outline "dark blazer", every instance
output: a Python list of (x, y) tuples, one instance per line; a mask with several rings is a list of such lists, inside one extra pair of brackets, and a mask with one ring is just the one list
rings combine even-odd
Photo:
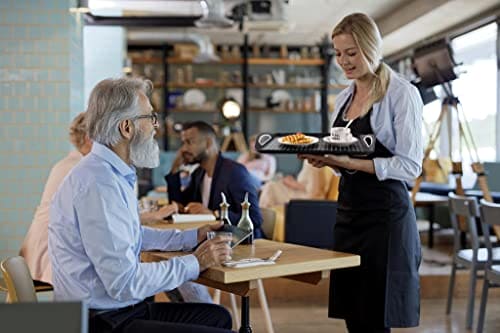
[[(236, 225), (240, 219), (242, 210), (241, 204), (244, 200), (245, 193), (248, 192), (249, 196), (250, 208), (250, 217), (254, 226), (254, 238), (260, 238), (264, 236), (261, 229), (262, 221), (262, 216), (258, 204), (257, 192), (250, 175), (246, 168), (242, 165), (219, 154), (216, 163), (212, 180), (208, 208), (212, 210), (219, 210), (219, 205), (222, 200), (221, 195), (221, 191), (225, 194), (229, 204), (229, 217), (232, 224)], [(170, 173), (165, 176), (167, 184), (168, 196), (170, 201), (175, 201), (185, 205), (191, 202), (202, 202), (201, 191), (201, 187), (205, 173), (205, 169), (198, 168), (192, 173), (190, 183), (184, 191), (180, 191), (180, 177), (178, 172), (174, 174)]]

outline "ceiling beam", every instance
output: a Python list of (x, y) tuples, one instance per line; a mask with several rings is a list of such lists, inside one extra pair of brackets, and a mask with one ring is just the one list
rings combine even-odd
[(380, 18), (376, 20), (379, 29), (382, 36), (385, 36), (391, 33), (412, 22), (418, 18), (438, 8), (451, 0), (436, 0), (428, 1), (426, 0), (422, 1), (411, 1), (399, 7)]
[(151, 16), (145, 17), (113, 17), (95, 16), (89, 13), (84, 14), (85, 25), (108, 26), (138, 27), (173, 27), (177, 28), (188, 27), (193, 27), (195, 26), (194, 22), (202, 17), (201, 16), (191, 17), (182, 16), (156, 17)]

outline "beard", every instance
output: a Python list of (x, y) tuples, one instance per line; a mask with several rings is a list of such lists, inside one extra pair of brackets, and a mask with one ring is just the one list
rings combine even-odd
[[(206, 151), (201, 151), (200, 153), (195, 156), (188, 154), (186, 154), (182, 157), (184, 157), (185, 164), (192, 165), (196, 164), (200, 164), (202, 162), (207, 159), (208, 155)], [(193, 156), (191, 159), (190, 156)]]
[(159, 147), (157, 142), (154, 137), (155, 132), (152, 133), (150, 137), (146, 137), (141, 130), (134, 137), (131, 142), (130, 149), (130, 159), (132, 163), (135, 167), (142, 168), (154, 168), (158, 167), (160, 163), (159, 158)]

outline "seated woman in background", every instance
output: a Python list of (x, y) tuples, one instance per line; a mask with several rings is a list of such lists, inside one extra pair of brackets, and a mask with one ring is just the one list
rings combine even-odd
[(279, 180), (271, 181), (265, 184), (262, 188), (258, 206), (267, 208), (284, 204), (293, 199), (325, 199), (330, 189), (333, 175), (332, 171), (326, 168), (315, 168), (305, 160), (302, 167), (296, 179), (292, 176), (287, 176)]
[(48, 233), (49, 209), (52, 197), (65, 177), (71, 170), (82, 158), (91, 151), (92, 143), (87, 134), (86, 117), (86, 113), (80, 113), (72, 122), (69, 131), (69, 137), (71, 142), (76, 149), (72, 151), (64, 158), (54, 165), (46, 182), (40, 203), (36, 210), (32, 223), (24, 240), (19, 254), (24, 257), (34, 280), (52, 284), (52, 274), (51, 267), (48, 255)]
[(276, 172), (276, 159), (273, 155), (267, 154), (262, 154), (257, 152), (255, 148), (256, 135), (252, 135), (249, 140), (249, 151), (240, 155), (237, 160), (237, 161), (245, 166), (252, 176), (257, 179), (260, 183), (259, 185), (268, 181), (272, 179)]

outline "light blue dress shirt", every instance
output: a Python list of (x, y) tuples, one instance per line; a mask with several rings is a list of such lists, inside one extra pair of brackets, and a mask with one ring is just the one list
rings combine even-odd
[(196, 279), (199, 274), (199, 263), (194, 255), (181, 256), (170, 260), (153, 263), (140, 263), (140, 250), (164, 250), (168, 251), (192, 249), (197, 243), (197, 230), (157, 230), (140, 226), (137, 200), (134, 190), (136, 179), (135, 168), (129, 166), (110, 149), (98, 143), (94, 143), (91, 153), (82, 159), (67, 176), (54, 196), (50, 210), (49, 235), (49, 252), (53, 273), (54, 296), (57, 301), (80, 300), (85, 301), (90, 309), (109, 309), (129, 306), (157, 293), (175, 288), (189, 280)]
[[(376, 176), (379, 180), (394, 179), (406, 181), (412, 181), (420, 175), (423, 157), (422, 115), (423, 109), (423, 104), (417, 88), (395, 72), (391, 71), (389, 86), (385, 96), (378, 102), (374, 104), (370, 117), (370, 123), (377, 140), (387, 148), (394, 156), (389, 158), (374, 158), (374, 164)], [(340, 92), (335, 101), (335, 108), (331, 119), (335, 120), (342, 107), (351, 100), (356, 84), (352, 82), (349, 87)]]

